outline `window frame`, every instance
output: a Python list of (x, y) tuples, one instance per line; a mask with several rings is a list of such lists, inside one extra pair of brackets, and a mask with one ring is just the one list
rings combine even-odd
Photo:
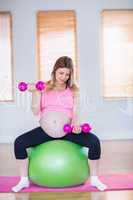
[(133, 13), (133, 9), (103, 9), (101, 12), (101, 29), (100, 33), (101, 31), (100, 35), (101, 33), (100, 49), (100, 58), (101, 68), (100, 66), (101, 70), (101, 81), (102, 93), (102, 97), (106, 100), (124, 100), (133, 99), (133, 93), (129, 96), (106, 96), (104, 92), (105, 91), (104, 80), (105, 74), (104, 59), (104, 50), (103, 39), (104, 41), (103, 36), (103, 13), (107, 11), (119, 11), (117, 12), (122, 11), (122, 12), (125, 11), (132, 11)]
[(10, 33), (10, 48), (11, 46), (10, 50), (11, 54), (10, 58), (11, 74), (11, 96), (12, 98), (7, 100), (1, 99), (0, 98), (0, 103), (11, 103), (9, 102), (13, 103), (15, 102), (14, 87), (14, 70), (13, 55), (13, 33), (12, 26), (13, 28), (12, 24), (13, 26), (12, 19), (12, 13), (9, 11), (0, 11), (0, 15), (9, 15), (10, 32), (9, 35)]
[(39, 22), (38, 24), (39, 18), (39, 14), (45, 12), (68, 12), (66, 11), (70, 12), (74, 12), (74, 13), (76, 20), (75, 26), (74, 29), (74, 33), (75, 47), (74, 51), (76, 52), (74, 52), (75, 58), (75, 81), (78, 86), (79, 86), (80, 77), (79, 74), (79, 63), (78, 48), (77, 32), (77, 22), (76, 11), (74, 10), (39, 10), (36, 15), (37, 32), (36, 35), (37, 36), (36, 41), (36, 51), (37, 67), (37, 77), (40, 81), (41, 77), (41, 71), (40, 73), (41, 69), (40, 71), (41, 66), (40, 57), (40, 44), (39, 46), (40, 41), (38, 40), (40, 40), (39, 33)]

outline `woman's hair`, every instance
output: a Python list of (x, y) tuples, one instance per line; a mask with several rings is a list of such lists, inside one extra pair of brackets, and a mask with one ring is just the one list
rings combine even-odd
[(63, 57), (59, 57), (56, 61), (51, 74), (51, 80), (47, 81), (46, 84), (46, 91), (48, 91), (52, 90), (55, 86), (55, 76), (57, 69), (62, 68), (66, 68), (70, 69), (70, 74), (69, 78), (66, 83), (66, 87), (68, 87), (74, 92), (78, 91), (78, 88), (74, 82), (74, 71), (73, 62), (71, 58), (66, 56), (61, 56)]

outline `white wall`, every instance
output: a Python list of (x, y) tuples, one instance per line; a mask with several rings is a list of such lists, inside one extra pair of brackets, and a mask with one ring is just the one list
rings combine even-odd
[[(100, 60), (100, 39), (101, 35), (100, 18), (100, 12), (104, 9), (129, 9), (133, 8), (133, 1), (131, 0), (87, 0), (37, 0), (25, 0), (21, 1), (15, 0), (0, 0), (0, 11), (11, 11), (13, 18), (13, 41), (14, 75), (15, 82), (14, 83), (14, 87), (16, 87), (17, 83), (23, 80), (33, 82), (37, 79), (37, 66), (35, 49), (36, 37), (36, 14), (38, 10), (49, 10), (70, 9), (74, 9), (77, 14), (78, 42), (79, 51), (80, 71), (81, 102), (81, 122), (89, 121), (92, 124), (94, 132), (102, 139), (124, 139), (133, 138), (133, 101), (108, 101), (103, 99), (101, 95), (101, 77), (102, 79)], [(21, 94), (16, 90), (15, 95), (16, 99), (14, 103), (0, 103), (0, 120), (1, 124), (0, 129), (0, 142), (13, 142), (16, 136), (37, 126), (38, 124), (37, 118), (33, 116), (30, 110), (30, 98), (29, 94)]]

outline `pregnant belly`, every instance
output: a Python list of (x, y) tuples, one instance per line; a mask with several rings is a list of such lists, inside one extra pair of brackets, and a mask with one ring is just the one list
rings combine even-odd
[(43, 130), (50, 136), (55, 138), (62, 137), (66, 134), (63, 129), (64, 124), (72, 122), (71, 121), (71, 120), (65, 113), (57, 112), (49, 111), (51, 112), (44, 113), (44, 114), (40, 120), (40, 125)]

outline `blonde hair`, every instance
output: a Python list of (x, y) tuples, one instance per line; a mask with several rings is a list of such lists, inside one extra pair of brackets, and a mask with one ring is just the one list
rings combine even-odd
[(59, 57), (56, 61), (51, 74), (51, 80), (47, 81), (46, 83), (46, 87), (45, 91), (47, 92), (53, 89), (54, 89), (55, 85), (55, 74), (57, 69), (62, 68), (66, 68), (70, 69), (70, 74), (69, 78), (66, 83), (66, 87), (68, 87), (74, 92), (78, 92), (78, 90), (79, 90), (77, 86), (74, 82), (74, 77), (73, 62), (71, 58), (66, 56), (61, 56), (63, 57)]

